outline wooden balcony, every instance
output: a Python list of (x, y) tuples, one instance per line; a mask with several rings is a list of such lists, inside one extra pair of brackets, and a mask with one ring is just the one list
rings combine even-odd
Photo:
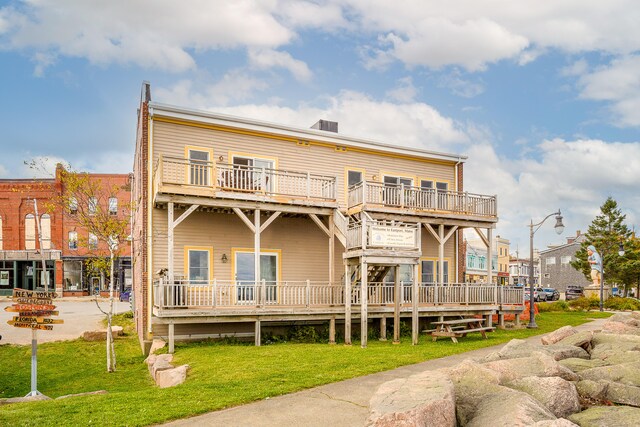
[[(361, 289), (358, 283), (353, 287), (350, 298), (346, 298), (343, 285), (334, 283), (303, 281), (277, 282), (263, 282), (214, 281), (202, 283), (184, 281), (168, 282), (162, 279), (154, 282), (154, 314), (159, 317), (168, 317), (229, 316), (325, 313), (332, 314), (343, 312), (346, 303), (350, 302), (351, 306), (359, 306), (361, 299)], [(522, 287), (511, 287), (462, 283), (464, 284), (450, 284), (420, 283), (419, 288), (419, 298), (418, 305), (421, 311), (430, 311), (458, 309), (472, 310), (479, 307), (496, 309), (524, 307), (524, 292)], [(382, 311), (394, 307), (394, 285), (387, 283), (369, 283), (367, 288), (368, 292), (368, 305), (374, 313), (377, 306)], [(402, 288), (400, 304), (410, 310), (412, 303), (411, 283), (401, 284)]]
[(154, 199), (160, 194), (232, 199), (256, 202), (298, 204), (312, 206), (337, 207), (336, 196), (336, 177), (303, 172), (255, 167), (251, 166), (198, 161), (161, 155), (156, 164), (154, 171)]
[(484, 220), (497, 221), (497, 205), (496, 196), (481, 195), (466, 192), (448, 191), (404, 185), (391, 185), (378, 182), (364, 181), (351, 186), (348, 190), (348, 208), (350, 212), (363, 209), (405, 213), (418, 215), (425, 214), (429, 215), (436, 214), (457, 217), (469, 217)]

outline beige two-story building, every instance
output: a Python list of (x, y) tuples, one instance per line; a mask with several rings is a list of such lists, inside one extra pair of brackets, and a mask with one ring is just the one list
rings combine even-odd
[(366, 327), (376, 321), (385, 335), (387, 318), (394, 320), (394, 339), (398, 340), (400, 317), (411, 317), (415, 343), (421, 319), (446, 315), (479, 314), (487, 315), (521, 306), (521, 292), (463, 283), (464, 255), (462, 229), (476, 227), (491, 252), (493, 230), (497, 221), (496, 196), (466, 193), (463, 188), (464, 156), (403, 147), (400, 140), (393, 145), (341, 135), (335, 122), (320, 121), (312, 128), (298, 128), (151, 102), (151, 85), (144, 83), (139, 110), (134, 175), (133, 255), (137, 329), (143, 345), (156, 336), (168, 337), (171, 349), (175, 339), (229, 336), (253, 336), (259, 346), (261, 330), (268, 325), (301, 322), (328, 322), (332, 342), (338, 329), (350, 344), (352, 322), (360, 324), (362, 345), (366, 345)]

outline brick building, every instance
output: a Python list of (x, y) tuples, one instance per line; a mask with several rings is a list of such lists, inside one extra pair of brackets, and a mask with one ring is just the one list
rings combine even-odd
[[(57, 166), (55, 179), (0, 180), (0, 294), (10, 294), (14, 288), (35, 289), (44, 288), (47, 275), (50, 288), (67, 295), (87, 295), (95, 291), (107, 291), (108, 281), (105, 276), (88, 268), (87, 258), (109, 256), (105, 243), (99, 242), (85, 229), (79, 226), (74, 216), (74, 206), (64, 210), (60, 207), (51, 208), (54, 203), (65, 190), (61, 179), (62, 165)], [(89, 174), (89, 179), (99, 181), (101, 190), (93, 200), (98, 208), (108, 209), (109, 213), (121, 217), (129, 213), (121, 209), (130, 203), (130, 180), (128, 174)], [(122, 250), (115, 267), (117, 289), (131, 286), (131, 258), (129, 245)], [(41, 273), (44, 258), (46, 276)]]

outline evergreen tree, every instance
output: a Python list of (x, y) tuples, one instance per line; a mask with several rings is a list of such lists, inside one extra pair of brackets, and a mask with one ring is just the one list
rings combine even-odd
[[(576, 260), (570, 263), (573, 267), (584, 274), (586, 278), (590, 281), (590, 265), (587, 260), (587, 247), (593, 244), (602, 257), (606, 283), (616, 283), (630, 287), (637, 282), (640, 272), (640, 245), (624, 222), (626, 217), (618, 207), (617, 202), (610, 196), (600, 208), (601, 214), (596, 217), (589, 226), (584, 241), (576, 254)], [(620, 244), (623, 244), (625, 252), (624, 257), (618, 254)]]

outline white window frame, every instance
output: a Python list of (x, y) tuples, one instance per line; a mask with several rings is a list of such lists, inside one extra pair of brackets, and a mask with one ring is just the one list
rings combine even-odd
[[(269, 192), (276, 192), (275, 182), (277, 178), (272, 171), (276, 169), (277, 165), (277, 160), (273, 158), (264, 157), (252, 155), (233, 154), (231, 157), (231, 161), (232, 167), (243, 167), (248, 168), (246, 175), (252, 177), (252, 183), (251, 188), (242, 188), (248, 190), (255, 190)], [(268, 163), (271, 166), (262, 168), (255, 166), (256, 161)], [(264, 168), (265, 172), (265, 188), (262, 188), (262, 172), (257, 171)], [(237, 158), (238, 159), (248, 160), (250, 164), (246, 165), (236, 163)], [(258, 179), (254, 177), (258, 175)], [(256, 185), (257, 181), (260, 185)]]
[(561, 263), (562, 265), (566, 265), (570, 264), (571, 260), (572, 260), (572, 256), (570, 255), (566, 255), (568, 256), (561, 256)]
[(118, 211), (118, 201), (117, 197), (110, 197), (108, 200), (108, 210), (110, 215), (117, 215)]
[(33, 214), (30, 213), (25, 216), (25, 250), (35, 250), (36, 248), (37, 233), (36, 232), (36, 222), (35, 224), (36, 219)]
[[(232, 248), (233, 258), (233, 278), (237, 288), (237, 302), (244, 303), (252, 302), (257, 295), (253, 292), (254, 286), (258, 286), (261, 280), (247, 281), (238, 281), (237, 276), (239, 254), (248, 254), (252, 255), (254, 262), (253, 266), (255, 272), (255, 251), (248, 249), (238, 249)], [(275, 256), (276, 278), (275, 283), (267, 282), (266, 302), (273, 302), (277, 301), (277, 289), (281, 279), (281, 251), (274, 249), (260, 249), (260, 256)]]
[(556, 257), (548, 257), (546, 258), (545, 259), (545, 265), (556, 265)]
[[(213, 248), (211, 247), (187, 246), (189, 247), (185, 247), (185, 278), (189, 283), (211, 282), (213, 275)], [(207, 252), (207, 279), (204, 280), (196, 279), (192, 282), (191, 275), (191, 258), (190, 256), (191, 252)]]
[[(188, 165), (187, 171), (188, 183), (189, 185), (202, 186), (210, 186), (212, 181), (211, 176), (212, 165), (213, 159), (212, 160), (213, 155), (211, 150), (203, 147), (186, 147), (186, 154)], [(196, 159), (192, 159), (191, 155), (196, 152), (199, 153), (205, 153), (207, 157), (207, 160)]]
[(91, 233), (88, 233), (88, 239), (87, 244), (89, 249), (93, 250), (97, 250), (98, 248), (98, 240), (97, 236), (93, 233), (89, 232)]
[(78, 248), (78, 235), (77, 231), (69, 231), (68, 234), (68, 246), (70, 250), (77, 250)]
[(46, 250), (51, 249), (51, 216), (46, 213), (41, 215), (40, 224), (42, 240), (42, 249)]

